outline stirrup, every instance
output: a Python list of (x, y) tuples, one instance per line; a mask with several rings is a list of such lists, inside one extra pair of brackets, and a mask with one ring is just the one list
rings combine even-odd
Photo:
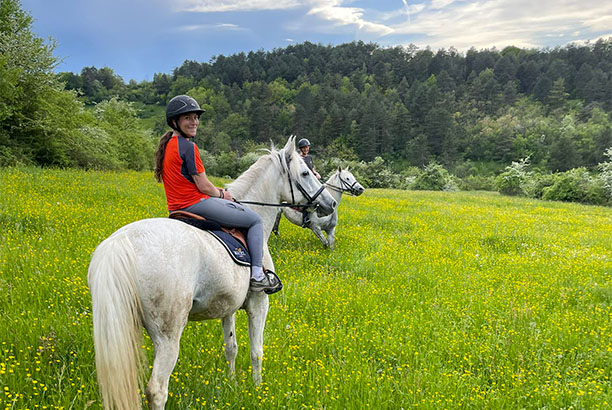
[(264, 272), (265, 275), (269, 277), (271, 276), (275, 279), (271, 279), (271, 283), (272, 282), (278, 283), (276, 287), (272, 289), (264, 289), (264, 292), (269, 295), (278, 292), (283, 289), (283, 285), (280, 279), (276, 274), (276, 273), (268, 269), (267, 268)]
[(250, 290), (254, 292), (264, 291), (267, 294), (272, 294), (277, 292), (281, 290), (283, 286), (280, 280), (276, 274), (270, 270), (266, 269), (264, 272), (264, 278), (260, 280), (256, 280), (251, 277), (250, 284)]

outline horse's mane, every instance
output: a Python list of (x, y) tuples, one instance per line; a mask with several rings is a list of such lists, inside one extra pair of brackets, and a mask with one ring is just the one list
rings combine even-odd
[(278, 163), (278, 166), (282, 166), (280, 162), (280, 152), (272, 145), (270, 149), (260, 149), (266, 153), (258, 158), (254, 164), (253, 164), (236, 179), (227, 186), (231, 189), (232, 195), (239, 199), (247, 194), (248, 190), (252, 189), (256, 182), (260, 178), (260, 174), (267, 169), (271, 161)]
[[(286, 146), (278, 151), (272, 142), (270, 149), (260, 149), (265, 152), (258, 160), (239, 176), (238, 178), (228, 185), (233, 196), (239, 200), (247, 195), (257, 184), (256, 182), (261, 179), (261, 173), (269, 169), (270, 165), (278, 167), (281, 173), (285, 173), (286, 168), (295, 177), (298, 171), (298, 166), (300, 159), (299, 155), (294, 148), (294, 137), (291, 137)], [(289, 155), (289, 161), (287, 161), (286, 155)]]

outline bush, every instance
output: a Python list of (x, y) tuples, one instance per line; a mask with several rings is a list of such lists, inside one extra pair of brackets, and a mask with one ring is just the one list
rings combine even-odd
[(521, 195), (526, 195), (529, 189), (529, 185), (531, 181), (532, 174), (526, 170), (529, 164), (528, 157), (517, 162), (513, 161), (511, 165), (506, 167), (504, 172), (502, 173), (496, 178), (495, 183), (497, 189), (501, 194), (514, 196)]
[(124, 168), (136, 170), (148, 170), (153, 168), (153, 159), (156, 146), (156, 140), (147, 132), (134, 124), (138, 124), (137, 117), (137, 113), (132, 103), (121, 101), (114, 97), (112, 99), (99, 103), (95, 106), (94, 113), (97, 120), (98, 127), (108, 135), (109, 141), (114, 151), (112, 154), (120, 160)]
[(542, 199), (545, 189), (554, 185), (556, 178), (555, 174), (534, 174), (532, 177), (532, 182), (529, 187), (527, 194), (528, 197), (539, 199)]
[(453, 177), (443, 166), (434, 162), (430, 162), (416, 178), (411, 188), (417, 190), (449, 191), (455, 191), (459, 189)]
[(600, 177), (603, 186), (606, 191), (608, 196), (612, 198), (612, 146), (606, 150), (604, 154), (608, 159), (608, 161), (599, 164), (599, 168), (601, 172)]
[(609, 203), (609, 196), (606, 192), (602, 178), (593, 178), (585, 168), (581, 167), (556, 175), (554, 185), (543, 189), (542, 199), (585, 203), (603, 205)]
[(239, 156), (235, 152), (231, 151), (221, 153), (215, 156), (215, 161), (204, 166), (209, 170), (210, 174), (216, 176), (224, 178), (233, 179), (239, 175), (238, 171), (239, 163)]
[(354, 161), (347, 161), (334, 157), (321, 161), (321, 165), (315, 162), (315, 168), (321, 174), (323, 179), (330, 176), (339, 166), (342, 168), (349, 168), (355, 177), (357, 181), (367, 188), (401, 188), (405, 185), (402, 182), (402, 176), (391, 171), (386, 165), (384, 159), (377, 157), (372, 162)]
[(480, 190), (485, 191), (492, 191), (496, 190), (496, 182), (495, 178), (491, 176), (473, 175), (469, 175), (459, 180), (459, 186), (461, 190), (470, 191)]

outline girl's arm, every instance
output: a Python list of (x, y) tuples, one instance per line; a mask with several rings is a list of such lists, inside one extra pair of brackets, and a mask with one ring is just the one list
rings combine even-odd
[(213, 185), (207, 177), (205, 172), (203, 172), (192, 176), (199, 191), (211, 197), (224, 198), (222, 199), (233, 200), (229, 192), (221, 188), (218, 188)]

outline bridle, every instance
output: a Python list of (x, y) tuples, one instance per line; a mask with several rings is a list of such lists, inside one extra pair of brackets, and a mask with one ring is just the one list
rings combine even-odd
[[(235, 201), (239, 203), (264, 206), (285, 207), (308, 209), (310, 211), (315, 211), (319, 205), (314, 202), (325, 189), (325, 185), (321, 184), (320, 188), (311, 196), (301, 184), (297, 181), (292, 181), (289, 165), (291, 158), (287, 159), (286, 168), (279, 152), (278, 155), (284, 173), (286, 170), (292, 199), (291, 203), (284, 203), (276, 204), (251, 201)], [(296, 188), (305, 197), (308, 202), (305, 204), (296, 204), (293, 184)]]
[(340, 187), (325, 182), (324, 185), (337, 192), (343, 193), (347, 193), (350, 195), (354, 196), (358, 196), (357, 191), (356, 193), (355, 185), (358, 183), (356, 179), (352, 184), (350, 184), (342, 179), (341, 174), (341, 173), (338, 174), (338, 178), (340, 181)]

